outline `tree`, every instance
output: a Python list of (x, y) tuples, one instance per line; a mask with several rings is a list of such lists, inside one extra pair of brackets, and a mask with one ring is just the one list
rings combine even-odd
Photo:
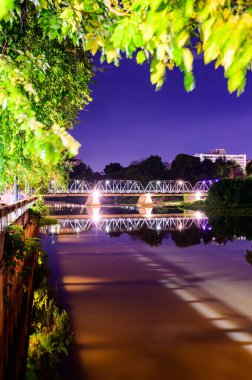
[(172, 70), (175, 66), (184, 72), (184, 81), (187, 91), (193, 90), (194, 84), (193, 72), (194, 50), (199, 54), (203, 53), (205, 64), (216, 60), (216, 66), (222, 66), (228, 79), (228, 87), (230, 92), (236, 91), (243, 92), (246, 80), (246, 73), (250, 68), (252, 53), (250, 47), (252, 38), (251, 33), (252, 23), (251, 0), (199, 0), (140, 0), (130, 1), (108, 0), (104, 1), (64, 0), (55, 1), (51, 0), (28, 0), (24, 1), (2, 0), (0, 17), (6, 22), (12, 22), (17, 17), (21, 19), (23, 29), (27, 25), (26, 16), (30, 12), (37, 17), (45, 35), (52, 39), (56, 39), (60, 42), (69, 37), (75, 45), (82, 44), (95, 55), (98, 49), (102, 51), (102, 59), (118, 64), (122, 51), (129, 59), (136, 55), (136, 61), (140, 64), (146, 61), (150, 62), (150, 68), (151, 80), (158, 88), (162, 86), (167, 71)]
[(91, 181), (93, 180), (93, 176), (94, 174), (92, 169), (86, 164), (82, 162), (83, 161), (79, 159), (77, 160), (70, 160), (70, 162), (71, 170), (69, 174), (69, 178), (72, 180), (82, 180)]
[(208, 159), (204, 159), (201, 163), (201, 173), (199, 177), (198, 178), (199, 180), (210, 179), (216, 178), (216, 167), (215, 163)]
[(246, 166), (246, 172), (247, 176), (251, 176), (252, 174), (252, 161), (250, 161)]
[(111, 161), (111, 163), (105, 166), (104, 171), (103, 169), (106, 178), (109, 179), (122, 179), (123, 177), (123, 166), (119, 163), (112, 163)]
[(206, 159), (201, 162), (199, 158), (192, 156), (184, 154), (179, 154), (171, 164), (170, 172), (169, 170), (168, 175), (169, 179), (180, 179), (187, 180), (193, 183), (197, 181), (219, 178), (230, 178), (243, 177), (244, 174), (241, 168), (235, 161), (227, 160), (224, 158), (219, 158), (214, 162)]
[(20, 184), (28, 183), (36, 188), (46, 185), (52, 178), (58, 182), (65, 181), (66, 177), (63, 164), (66, 158), (77, 153), (79, 145), (67, 131), (76, 124), (78, 111), (90, 100), (88, 85), (92, 76), (91, 65), (87, 56), (82, 47), (76, 47), (71, 40), (65, 40), (60, 43), (43, 35), (43, 30), (34, 14), (32, 6), (28, 2), (20, 2), (20, 16), (16, 5), (11, 23), (4, 20), (0, 25), (0, 45), (2, 49), (0, 56), (0, 102), (1, 106), (0, 117), (0, 188), (13, 181), (14, 176), (18, 175)]
[(245, 88), (247, 71), (251, 70), (252, 52), (252, 5), (251, 0), (135, 0), (130, 1), (122, 0), (1, 0), (0, 13), (0, 102), (1, 134), (0, 184), (7, 182), (18, 172), (23, 182), (28, 178), (34, 185), (47, 181), (53, 176), (60, 176), (62, 164), (68, 154), (75, 155), (78, 150), (78, 144), (67, 132), (74, 124), (78, 111), (90, 100), (87, 85), (91, 78), (90, 62), (85, 52), (89, 51), (94, 55), (99, 49), (102, 59), (118, 65), (122, 56), (135, 59), (139, 65), (147, 61), (150, 65), (150, 80), (158, 89), (162, 86), (167, 73), (177, 66), (184, 74), (184, 83), (187, 91), (194, 89), (193, 63), (195, 54), (202, 54), (206, 64), (215, 61), (216, 67), (222, 66), (227, 79), (229, 91), (240, 94)]
[(129, 166), (125, 168), (124, 174), (124, 178), (130, 180), (137, 180), (141, 181), (144, 179), (143, 176), (142, 167), (140, 162), (132, 162)]
[(242, 177), (245, 175), (244, 174), (240, 166), (236, 162), (231, 160), (227, 160), (224, 158), (218, 158), (215, 163), (216, 169), (216, 177), (223, 178), (231, 178)]
[(213, 184), (210, 188), (208, 194), (207, 202), (211, 207), (220, 206), (228, 207), (237, 206), (251, 206), (252, 202), (252, 182), (251, 178), (244, 179), (239, 178), (235, 179), (223, 179), (217, 183)]
[(157, 155), (152, 155), (140, 161), (133, 161), (124, 171), (124, 175), (125, 179), (138, 180), (143, 182), (144, 184), (151, 180), (159, 180), (165, 178), (166, 168), (165, 164), (162, 161), (161, 157)]
[(143, 172), (143, 176), (144, 175), (146, 180), (159, 180), (164, 178), (165, 170), (165, 166), (160, 156), (156, 155), (151, 155), (151, 156), (143, 160), (141, 164)]
[(199, 158), (185, 154), (180, 154), (172, 161), (170, 170), (168, 174), (170, 179), (180, 179), (187, 180), (191, 182), (196, 182), (198, 179), (201, 172), (201, 163)]

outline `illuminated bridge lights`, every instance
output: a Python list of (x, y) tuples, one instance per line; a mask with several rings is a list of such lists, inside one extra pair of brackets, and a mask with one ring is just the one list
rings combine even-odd
[(168, 180), (170, 181), (163, 180), (149, 181), (145, 188), (140, 181), (128, 180), (103, 180), (99, 181), (94, 185), (86, 181), (76, 180), (70, 182), (68, 188), (56, 187), (54, 181), (52, 181), (51, 186), (48, 191), (48, 193), (55, 194), (83, 194), (89, 195), (93, 194), (97, 190), (101, 196), (107, 194), (117, 194), (115, 195), (124, 194), (144, 194), (148, 193), (153, 195), (156, 194), (198, 194), (199, 192), (202, 194), (206, 194), (215, 181), (209, 180), (199, 181), (193, 186), (190, 182), (182, 180)]
[(122, 180), (105, 180), (107, 181), (100, 180), (102, 181), (98, 181), (94, 188), (102, 193), (128, 193), (132, 194), (137, 193), (143, 193), (145, 189), (140, 181)]
[[(146, 228), (153, 230), (160, 231), (178, 230), (181, 231), (185, 229), (189, 229), (192, 225), (204, 230), (209, 227), (208, 224), (208, 220), (203, 214), (197, 214), (192, 218), (179, 217), (163, 218), (126, 218), (100, 218), (99, 215), (94, 215), (89, 219), (58, 219), (59, 226), (57, 231), (63, 230), (84, 231), (90, 230), (93, 226), (97, 229), (106, 233), (115, 232), (128, 232), (137, 231)], [(54, 232), (56, 232), (54, 227)]]

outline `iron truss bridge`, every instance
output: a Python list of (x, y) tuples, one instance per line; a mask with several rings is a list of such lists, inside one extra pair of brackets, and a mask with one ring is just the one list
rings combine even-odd
[(207, 193), (210, 187), (215, 182), (210, 180), (197, 182), (194, 186), (189, 182), (180, 180), (161, 181), (150, 181), (145, 188), (142, 183), (138, 181), (124, 180), (103, 180), (99, 181), (94, 185), (86, 181), (76, 180), (70, 182), (68, 187), (55, 187), (53, 182), (48, 191), (49, 194), (91, 194), (95, 192), (99, 193), (100, 195), (105, 194), (144, 194), (148, 193), (155, 194), (188, 194), (198, 192)]
[(116, 218), (95, 220), (93, 219), (58, 219), (58, 224), (50, 226), (48, 230), (52, 233), (71, 232), (78, 232), (91, 230), (93, 226), (98, 230), (108, 233), (113, 232), (129, 232), (141, 230), (146, 228), (157, 231), (166, 231), (179, 230), (179, 231), (193, 227), (193, 226), (203, 230), (210, 229), (207, 218), (205, 217), (198, 218), (180, 217), (161, 218), (149, 219), (143, 218)]

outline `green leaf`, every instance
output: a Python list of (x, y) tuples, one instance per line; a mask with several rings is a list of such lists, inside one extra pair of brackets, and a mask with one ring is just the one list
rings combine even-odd
[(191, 72), (193, 67), (193, 56), (190, 50), (188, 49), (183, 49), (183, 59), (186, 70), (186, 71)]
[(144, 50), (143, 52), (142, 50), (138, 52), (136, 56), (136, 60), (138, 64), (142, 64), (146, 59), (146, 54), (145, 56)]
[(194, 6), (195, 0), (186, 0), (185, 9), (185, 15), (186, 17), (191, 18), (193, 15), (194, 10)]
[(229, 78), (228, 83), (228, 89), (230, 93), (231, 93), (238, 90), (239, 94), (243, 91), (245, 84), (246, 80), (245, 76), (245, 72), (243, 70), (239, 70), (233, 75)]
[(9, 12), (10, 10), (14, 8), (14, 0), (1, 0), (0, 11), (0, 20), (6, 16)]
[(184, 85), (187, 92), (188, 92), (192, 91), (195, 87), (195, 85), (194, 76), (192, 72), (185, 72), (184, 77)]

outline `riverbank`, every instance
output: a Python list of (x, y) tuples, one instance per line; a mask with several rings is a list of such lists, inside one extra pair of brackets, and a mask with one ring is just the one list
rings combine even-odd
[(211, 205), (204, 201), (197, 201), (193, 203), (183, 203), (179, 206), (181, 210), (185, 211), (189, 210), (196, 211), (200, 211), (206, 213), (207, 215), (222, 216), (228, 215), (233, 216), (252, 216), (252, 204), (246, 205), (228, 205), (230, 206), (222, 205)]
[[(69, 318), (67, 312), (58, 306), (56, 289), (50, 286), (50, 272), (48, 264), (48, 255), (42, 248), (38, 237), (36, 241), (38, 248), (37, 263), (33, 277), (33, 296), (30, 314), (29, 342), (27, 362), (25, 380), (42, 380), (46, 378), (49, 380), (59, 378), (58, 369), (59, 364), (63, 357), (67, 356), (72, 337)], [(37, 222), (38, 227), (52, 224), (53, 221), (47, 216), (48, 210), (43, 201), (39, 200), (35, 205), (31, 211), (33, 218)]]

